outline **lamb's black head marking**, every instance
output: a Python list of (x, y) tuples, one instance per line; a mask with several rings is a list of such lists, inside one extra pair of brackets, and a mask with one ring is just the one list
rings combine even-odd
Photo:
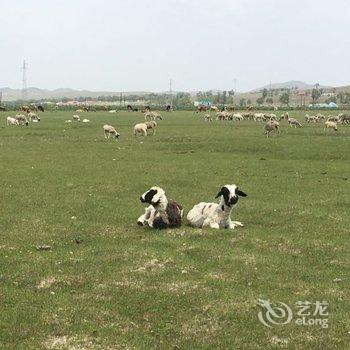
[(238, 196), (245, 197), (248, 195), (242, 191), (237, 187), (236, 186), (235, 192)]
[(154, 204), (152, 201), (153, 197), (157, 194), (157, 190), (155, 189), (150, 189), (150, 190), (140, 197), (141, 202), (145, 203)]
[(225, 204), (230, 207), (230, 206), (235, 205), (238, 201), (239, 196), (244, 197), (248, 195), (243, 192), (234, 185), (226, 185), (221, 188), (221, 189), (215, 198), (218, 198), (219, 196), (223, 196)]

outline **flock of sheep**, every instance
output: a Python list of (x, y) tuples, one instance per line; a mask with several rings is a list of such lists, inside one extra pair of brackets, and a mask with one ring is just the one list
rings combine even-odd
[[(252, 112), (234, 113), (224, 110), (215, 114), (215, 119), (219, 121), (238, 121), (249, 120), (257, 122), (265, 122), (264, 130), (267, 137), (273, 134), (278, 134), (280, 131), (280, 126), (279, 122), (285, 119), (290, 126), (295, 128), (303, 126), (297, 119), (289, 117), (289, 113), (287, 112), (278, 117), (276, 114), (270, 113), (254, 113)], [(338, 131), (337, 124), (350, 124), (350, 116), (342, 113), (337, 116), (333, 116), (331, 115), (327, 117), (321, 114), (313, 116), (306, 114), (305, 119), (306, 123), (319, 123), (324, 121), (324, 130), (328, 129)], [(203, 117), (206, 122), (212, 122), (214, 117), (207, 113)]]
[[(133, 130), (135, 137), (139, 134), (146, 136), (151, 133), (155, 135), (157, 124), (156, 120), (162, 120), (162, 116), (157, 112), (146, 111), (144, 114), (145, 122), (143, 123), (139, 123), (135, 125)], [(117, 131), (116, 128), (108, 124), (104, 124), (103, 129), (104, 135), (106, 139), (113, 138), (118, 139), (120, 135)], [(66, 120), (65, 123), (80, 122), (81, 120), (80, 115), (74, 114), (71, 119)], [(82, 122), (84, 123), (88, 123), (91, 121), (88, 119), (83, 119)], [(83, 112), (82, 110), (78, 110), (75, 112)]]
[[(231, 112), (226, 110), (220, 111), (217, 109), (211, 109), (215, 112), (215, 119), (219, 121), (239, 121), (248, 120), (258, 122), (265, 122), (264, 131), (267, 137), (280, 133), (280, 121), (285, 120), (291, 127), (298, 128), (303, 126), (299, 120), (290, 117), (288, 112), (278, 116), (272, 113), (255, 113), (250, 111), (239, 113)], [(305, 114), (305, 123), (317, 123), (324, 122), (324, 130), (329, 129), (334, 131), (338, 131), (338, 124), (350, 124), (350, 116), (342, 113), (336, 116), (326, 116), (321, 114), (313, 115)], [(136, 124), (133, 129), (134, 136), (141, 135), (146, 136), (150, 134), (156, 135), (157, 120), (162, 120), (162, 116), (157, 112), (148, 110), (143, 111), (145, 122)], [(18, 113), (13, 117), (7, 117), (7, 125), (24, 125), (29, 126), (29, 122), (37, 123), (41, 120), (38, 114), (33, 112), (30, 108), (24, 106), (20, 109), (27, 114)], [(113, 138), (118, 139), (120, 135), (112, 125), (104, 124), (103, 129), (104, 135), (106, 139)], [(74, 114), (71, 119), (65, 121), (65, 123), (80, 122), (81, 118), (78, 114)], [(207, 113), (203, 115), (205, 121), (210, 122), (214, 119), (212, 115)], [(82, 123), (90, 123), (89, 119), (83, 118)], [(85, 111), (78, 109), (77, 113)]]

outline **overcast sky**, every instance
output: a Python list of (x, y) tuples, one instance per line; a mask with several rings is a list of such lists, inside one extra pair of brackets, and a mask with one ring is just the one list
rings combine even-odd
[(246, 91), (273, 82), (300, 80), (310, 83), (318, 82), (323, 85), (350, 85), (350, 0), (121, 0), (92, 1), (88, 0), (0, 0), (0, 87), (20, 88), (22, 79), (20, 67), (24, 58), (28, 63), (27, 78), (29, 86), (52, 89), (66, 87), (81, 89), (119, 91), (165, 91), (169, 89), (169, 79), (173, 78), (173, 90), (187, 91), (217, 89), (232, 89), (237, 78), (237, 90)]

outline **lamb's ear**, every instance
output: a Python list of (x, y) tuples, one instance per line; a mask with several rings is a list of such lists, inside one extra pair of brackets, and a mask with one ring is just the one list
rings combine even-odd
[(221, 189), (218, 194), (217, 194), (215, 198), (217, 198), (223, 195), (223, 188), (221, 188)]
[(157, 193), (153, 196), (152, 200), (152, 204), (155, 204), (160, 200), (162, 193), (161, 194), (158, 190)]
[(248, 195), (242, 191), (238, 188), (235, 189), (235, 194), (242, 197), (246, 197)]

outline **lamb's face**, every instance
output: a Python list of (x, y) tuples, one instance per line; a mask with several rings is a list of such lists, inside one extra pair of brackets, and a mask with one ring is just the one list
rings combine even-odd
[(230, 207), (234, 205), (238, 202), (238, 197), (240, 196), (244, 197), (248, 196), (235, 185), (234, 184), (232, 185), (227, 185), (223, 186), (215, 198), (218, 198), (219, 196), (223, 196), (224, 201), (226, 205)]
[(158, 187), (154, 186), (146, 192), (140, 197), (140, 201), (143, 203), (148, 203), (154, 206), (158, 204), (160, 204), (159, 203), (161, 199), (165, 194), (164, 190)]

